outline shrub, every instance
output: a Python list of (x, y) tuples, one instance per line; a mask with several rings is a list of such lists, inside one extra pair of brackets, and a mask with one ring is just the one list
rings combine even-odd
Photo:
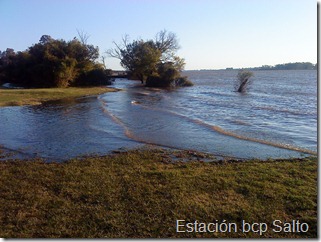
[(107, 69), (107, 70), (100, 68), (96, 68), (86, 72), (82, 73), (77, 79), (75, 83), (77, 87), (78, 86), (96, 86), (107, 85), (111, 85), (112, 83), (109, 76), (111, 75), (111, 70)]
[(159, 76), (149, 76), (146, 82), (146, 86), (149, 87), (174, 87), (172, 88), (179, 87), (186, 87), (195, 85), (191, 82), (191, 81), (186, 78), (188, 77), (179, 77), (173, 80), (165, 80), (163, 79)]
[(192, 86), (193, 84), (191, 81), (187, 80), (187, 77), (181, 77), (179, 72), (172, 62), (166, 62), (168, 63), (163, 63), (159, 64), (157, 70), (157, 74), (148, 77), (146, 81), (146, 86), (151, 87), (177, 87), (188, 86)]
[(186, 87), (193, 86), (194, 84), (189, 80), (188, 80), (186, 76), (182, 77), (181, 77), (175, 80), (175, 86)]
[(241, 70), (238, 72), (237, 79), (235, 87), (237, 91), (238, 92), (242, 92), (242, 93), (246, 91), (248, 87), (252, 82), (252, 80), (250, 78), (254, 75), (253, 72), (245, 70)]

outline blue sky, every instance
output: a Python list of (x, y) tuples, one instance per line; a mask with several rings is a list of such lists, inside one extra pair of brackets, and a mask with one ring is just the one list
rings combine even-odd
[[(100, 48), (101, 54), (113, 46), (112, 41), (120, 42), (121, 38), (127, 33), (131, 39), (141, 38), (146, 39), (153, 38), (158, 31), (165, 29), (177, 34), (181, 48), (177, 53), (186, 60), (186, 69), (217, 69), (229, 67), (249, 67), (260, 66), (265, 64), (272, 65), (290, 62), (317, 62), (317, 1), (311, 0), (44, 0), (0, 0), (0, 21), (1, 27), (0, 50), (4, 50), (8, 47), (13, 48), (18, 51), (24, 50), (38, 41), (42, 35), (47, 34), (58, 39), (70, 40), (77, 35), (77, 29), (82, 30), (90, 35), (88, 42)], [(121, 69), (118, 59), (107, 58), (107, 67), (114, 69)]]

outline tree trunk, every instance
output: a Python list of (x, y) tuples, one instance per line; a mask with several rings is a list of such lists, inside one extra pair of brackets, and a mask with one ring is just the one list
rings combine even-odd
[(138, 74), (137, 76), (141, 82), (143, 85), (144, 83), (144, 75), (142, 74)]
[(237, 91), (239, 92), (243, 92), (248, 81), (248, 79), (245, 79), (240, 85)]

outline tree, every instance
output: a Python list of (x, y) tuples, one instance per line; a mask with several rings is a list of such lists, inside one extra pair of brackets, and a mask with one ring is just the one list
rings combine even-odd
[(114, 42), (116, 48), (108, 50), (108, 55), (112, 57), (119, 58), (121, 66), (125, 68), (126, 70), (130, 72), (131, 76), (138, 78), (143, 83), (145, 82), (147, 77), (151, 75), (156, 71), (156, 67), (161, 57), (161, 52), (157, 49), (152, 41), (135, 40), (131, 43), (128, 42), (128, 36), (125, 36), (122, 40), (122, 44), (117, 44)]
[(131, 76), (138, 78), (142, 82), (149, 86), (164, 86), (162, 87), (172, 86), (176, 83), (182, 84), (179, 82), (175, 82), (176, 78), (180, 78), (180, 73), (183, 69), (185, 64), (183, 59), (175, 55), (176, 52), (179, 48), (178, 42), (175, 34), (164, 30), (155, 35), (155, 40), (149, 40), (145, 41), (141, 39), (135, 40), (130, 43), (127, 35), (122, 38), (122, 43), (118, 44), (114, 41), (115, 48), (108, 50), (107, 54), (112, 57), (118, 58), (120, 60), (120, 64), (129, 72)]
[(88, 40), (90, 36), (85, 32), (83, 30), (79, 30), (77, 29), (78, 36), (80, 40), (80, 41), (83, 45), (87, 45)]
[(246, 91), (248, 87), (251, 83), (251, 79), (249, 79), (253, 76), (253, 72), (245, 70), (241, 70), (238, 72), (236, 84), (235, 86), (237, 90), (237, 92), (242, 92), (240, 93), (246, 92)]
[[(110, 74), (97, 60), (99, 56), (99, 48), (87, 43), (86, 35), (82, 35), (81, 40), (75, 38), (69, 41), (53, 39), (50, 35), (43, 35), (38, 42), (24, 51), (15, 53), (12, 49), (0, 53), (0, 81), (10, 82), (27, 87), (64, 87), (82, 85), (86, 85), (111, 84), (107, 81)], [(100, 78), (102, 80), (96, 80)]]
[(50, 35), (44, 35), (40, 38), (39, 43), (44, 44), (46, 44), (54, 40), (53, 39)]
[(136, 77), (144, 83), (148, 76), (153, 75), (156, 71), (157, 65), (161, 56), (161, 52), (158, 49), (154, 48), (153, 43), (149, 41), (150, 42), (145, 42), (141, 40), (132, 42), (128, 45), (126, 51), (122, 51), (123, 57), (120, 64), (132, 73), (130, 74)]

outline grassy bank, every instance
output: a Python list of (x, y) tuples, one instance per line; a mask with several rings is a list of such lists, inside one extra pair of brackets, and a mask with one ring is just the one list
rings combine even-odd
[[(245, 162), (233, 161), (202, 162), (204, 156), (192, 153), (157, 150), (135, 150), (103, 157), (88, 157), (81, 160), (76, 159), (63, 163), (44, 163), (40, 161), (10, 161), (0, 162), (0, 237), (94, 237), (98, 238), (105, 237), (115, 238), (124, 237), (134, 238), (141, 237), (259, 237), (258, 233), (244, 233), (240, 230), (234, 233), (176, 233), (176, 220), (211, 222), (219, 221), (234, 222), (239, 225), (241, 221), (267, 223), (269, 230), (260, 236), (265, 237), (317, 237), (317, 158), (261, 161), (254, 160)], [(277, 233), (272, 231), (272, 220), (291, 221), (296, 219), (309, 224), (309, 230), (305, 233)], [(180, 162), (180, 160), (193, 160), (193, 162)]]
[(106, 92), (115, 91), (115, 89), (103, 87), (98, 87), (80, 88), (73, 87), (69, 88), (53, 88), (31, 89), (0, 89), (0, 106), (11, 106), (30, 105), (34, 105), (41, 104), (42, 102), (61, 99), (68, 98), (75, 98), (79, 97), (86, 96), (101, 94)]

